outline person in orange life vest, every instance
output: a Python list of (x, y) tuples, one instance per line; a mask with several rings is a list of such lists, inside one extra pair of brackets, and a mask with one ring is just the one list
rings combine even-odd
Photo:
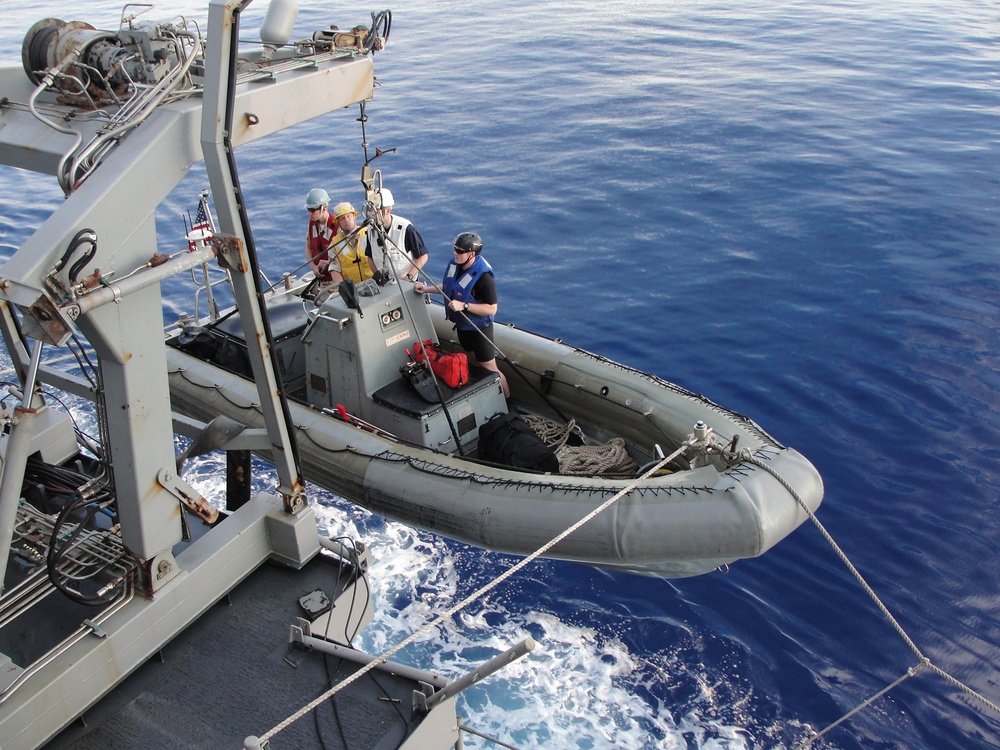
[(479, 235), (473, 232), (463, 232), (454, 239), (453, 258), (446, 271), (443, 283), (440, 287), (419, 282), (414, 283), (414, 291), (419, 294), (441, 294), (445, 296), (447, 318), (455, 323), (459, 341), (463, 348), (473, 355), (478, 366), (499, 373), (503, 395), (509, 398), (509, 387), (505, 376), (497, 367), (493, 320), (498, 308), (498, 301), (493, 269), (481, 254), (483, 244)]
[(331, 242), (339, 230), (336, 219), (328, 212), (329, 196), (321, 187), (310, 190), (306, 198), (305, 207), (309, 214), (309, 221), (305, 245), (305, 257), (316, 277), (324, 284), (333, 283), (333, 278), (328, 267), (330, 262)]
[(338, 224), (340, 230), (332, 239), (329, 254), (328, 271), (334, 282), (338, 283), (344, 279), (350, 279), (356, 284), (372, 277), (374, 272), (368, 259), (365, 254), (367, 243), (367, 227), (357, 228), (356, 218), (358, 214), (350, 202), (341, 202), (335, 206), (332, 213)]

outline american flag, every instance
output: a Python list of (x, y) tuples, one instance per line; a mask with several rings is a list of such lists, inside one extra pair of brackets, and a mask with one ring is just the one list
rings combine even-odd
[(197, 248), (197, 239), (204, 239), (205, 244), (211, 244), (211, 236), (205, 236), (206, 232), (210, 233), (214, 232), (214, 229), (207, 205), (207, 195), (203, 193), (200, 199), (195, 217), (192, 223), (191, 229), (188, 235), (189, 243), (189, 251), (195, 251)]

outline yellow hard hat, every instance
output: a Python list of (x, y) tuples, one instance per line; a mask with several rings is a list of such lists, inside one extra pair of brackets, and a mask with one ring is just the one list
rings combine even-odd
[(334, 207), (333, 214), (335, 218), (338, 218), (349, 213), (357, 216), (358, 212), (350, 202), (341, 202)]

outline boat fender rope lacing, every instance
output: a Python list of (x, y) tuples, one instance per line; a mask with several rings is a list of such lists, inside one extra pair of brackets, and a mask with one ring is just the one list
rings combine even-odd
[(582, 518), (476, 591), (434, 618), (424, 626), (322, 694), (259, 737), (258, 741), (262, 747), (272, 737), (325, 702), (358, 679), (374, 669), (379, 664), (384, 663), (397, 653), (424, 636), (482, 597), (554, 547), (580, 528), (637, 488), (662, 468), (688, 450), (691, 439), (680, 445), (678, 449), (653, 465), (643, 474)]
[(811, 747), (814, 742), (901, 683), (924, 669), (928, 669), (996, 713), (1000, 715), (1000, 706), (931, 662), (923, 653), (899, 623), (826, 529), (792, 486), (766, 462), (746, 453), (742, 459), (767, 472), (779, 482), (797, 502), (839, 558), (889, 623), (918, 659), (918, 664), (908, 669), (905, 674), (852, 709), (843, 716), (798, 746), (803, 749)]

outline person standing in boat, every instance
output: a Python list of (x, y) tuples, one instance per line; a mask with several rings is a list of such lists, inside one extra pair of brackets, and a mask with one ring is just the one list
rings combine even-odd
[(332, 239), (329, 254), (329, 264), (327, 270), (333, 282), (337, 283), (347, 278), (357, 284), (373, 276), (374, 271), (365, 254), (365, 248), (367, 244), (367, 227), (357, 227), (356, 218), (358, 213), (350, 202), (341, 202), (335, 206), (332, 212), (340, 230)]
[(309, 220), (305, 245), (305, 257), (315, 275), (324, 286), (333, 282), (333, 278), (328, 267), (330, 262), (329, 256), (332, 240), (339, 230), (338, 222), (328, 210), (329, 196), (323, 188), (314, 188), (306, 196), (305, 207), (309, 214)]
[(427, 250), (420, 234), (408, 219), (393, 214), (394, 199), (390, 190), (382, 187), (376, 197), (376, 226), (369, 232), (366, 253), (369, 259), (373, 272), (383, 271), (390, 278), (405, 279), (409, 281), (417, 281), (420, 270), (428, 260)]
[(441, 287), (416, 282), (413, 289), (416, 293), (444, 294), (447, 318), (455, 323), (459, 341), (463, 348), (474, 356), (476, 365), (499, 373), (504, 396), (509, 398), (509, 387), (505, 376), (497, 367), (493, 320), (498, 308), (498, 300), (493, 269), (482, 255), (483, 243), (481, 237), (473, 232), (463, 232), (456, 236), (453, 245), (453, 260), (449, 263)]

